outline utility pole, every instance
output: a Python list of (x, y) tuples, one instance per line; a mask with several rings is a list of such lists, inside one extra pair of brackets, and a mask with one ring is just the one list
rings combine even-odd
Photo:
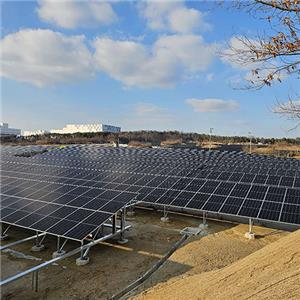
[(210, 137), (209, 150), (211, 150), (212, 146), (212, 137), (213, 129), (215, 128), (210, 128)]

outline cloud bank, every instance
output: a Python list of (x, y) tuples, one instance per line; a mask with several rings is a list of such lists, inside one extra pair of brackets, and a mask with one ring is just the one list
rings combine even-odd
[(231, 112), (235, 111), (239, 109), (239, 104), (237, 101), (231, 100), (227, 100), (211, 98), (203, 99), (189, 98), (191, 99), (186, 99), (186, 103), (191, 106), (195, 112), (201, 112), (199, 113), (210, 112)]
[(160, 37), (152, 46), (147, 47), (139, 43), (131, 41), (118, 41), (107, 38), (97, 38), (93, 43), (95, 50), (94, 58), (98, 69), (104, 72), (113, 78), (120, 81), (128, 86), (151, 87), (167, 87), (174, 86), (179, 80), (184, 80), (193, 74), (206, 70), (212, 62), (216, 48), (216, 44), (207, 45), (204, 43), (202, 37), (197, 35), (172, 35)]
[(24, 29), (6, 36), (0, 41), (1, 53), (2, 76), (14, 80), (28, 82), (38, 86), (44, 86), (80, 78), (88, 78), (97, 72), (103, 72), (112, 78), (121, 82), (126, 86), (149, 87), (172, 87), (179, 81), (188, 79), (193, 75), (206, 70), (212, 63), (217, 46), (213, 44), (205, 44), (201, 36), (192, 34), (186, 35), (172, 35), (159, 37), (152, 45), (146, 46), (141, 43), (133, 41), (122, 41), (104, 37), (99, 37), (91, 42), (92, 50), (88, 49), (85, 37), (81, 35), (71, 36), (50, 30), (38, 29)]
[(40, 87), (42, 86), (79, 79), (89, 78), (93, 76), (94, 72), (91, 54), (84, 43), (85, 38), (81, 35), (73, 36), (66, 36), (60, 33), (49, 30), (35, 29), (25, 29), (12, 34), (6, 35), (0, 43), (1, 71), (1, 76), (15, 80), (30, 83)]
[(117, 20), (117, 16), (113, 10), (111, 4), (101, 1), (76, 1), (72, 0), (64, 1), (40, 0), (38, 2), (37, 13), (40, 19), (45, 22), (50, 23), (63, 28), (69, 29), (73, 29), (81, 27), (100, 26), (105, 25), (109, 25)]
[(147, 1), (140, 4), (140, 14), (146, 21), (148, 27), (153, 30), (166, 30), (171, 32), (180, 33), (192, 33), (198, 31), (205, 31), (211, 28), (211, 25), (205, 21), (205, 14), (196, 9), (188, 8), (185, 6), (183, 1)]

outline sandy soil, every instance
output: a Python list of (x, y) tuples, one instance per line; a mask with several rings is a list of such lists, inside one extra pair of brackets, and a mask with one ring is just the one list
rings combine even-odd
[[(187, 226), (198, 226), (201, 220), (196, 218), (174, 215), (170, 215), (170, 223), (162, 223), (160, 219), (161, 213), (157, 212), (139, 210), (134, 218), (129, 221), (134, 226), (128, 234), (129, 243), (123, 246), (118, 245), (114, 240), (93, 247), (89, 255), (91, 260), (90, 264), (80, 267), (75, 265), (75, 257), (64, 260), (40, 272), (39, 291), (36, 293), (31, 290), (31, 276), (4, 287), (1, 291), (2, 299), (108, 299), (114, 294), (124, 288), (147, 270), (165, 254), (180, 237), (179, 230)], [(209, 221), (209, 236), (202, 238), (191, 238), (183, 247), (173, 254), (169, 261), (136, 292), (140, 292), (144, 289), (169, 280), (177, 276), (186, 276), (223, 268), (286, 235), (286, 233), (277, 230), (262, 228), (254, 228), (259, 238), (253, 241), (249, 241), (243, 238), (248, 226)], [(1, 253), (1, 278), (5, 278), (38, 263), (37, 261), (15, 258), (7, 253)], [(41, 261), (48, 260), (55, 249), (56, 239), (50, 238), (45, 240), (46, 250), (39, 253), (30, 252), (31, 242), (16, 246), (15, 250), (41, 258)], [(10, 230), (11, 239), (7, 243), (29, 235), (25, 230)], [(65, 250), (69, 250), (79, 246), (75, 243), (69, 243)]]
[(252, 254), (228, 266), (218, 270), (203, 273), (199, 272), (195, 275), (189, 275), (191, 272), (176, 277), (166, 283), (157, 285), (153, 288), (142, 293), (133, 299), (145, 300), (156, 299), (227, 299), (300, 299), (300, 229)]

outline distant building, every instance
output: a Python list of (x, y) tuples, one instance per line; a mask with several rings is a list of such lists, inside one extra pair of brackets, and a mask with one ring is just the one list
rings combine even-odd
[(25, 131), (23, 132), (23, 136), (30, 136), (39, 135), (43, 135), (49, 133), (49, 131), (43, 130), (37, 130), (33, 131)]
[(58, 129), (50, 130), (50, 133), (64, 134), (83, 133), (102, 132), (113, 132), (113, 133), (121, 131), (121, 127), (111, 126), (113, 125), (107, 125), (99, 123), (95, 123), (97, 124), (70, 124), (66, 125), (63, 129)]
[(17, 136), (21, 135), (21, 129), (9, 128), (9, 127), (8, 123), (0, 123), (0, 136)]

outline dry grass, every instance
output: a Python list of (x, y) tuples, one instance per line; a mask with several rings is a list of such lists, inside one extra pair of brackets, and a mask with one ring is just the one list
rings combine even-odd
[(182, 139), (174, 139), (170, 140), (166, 140), (161, 142), (160, 145), (163, 146), (168, 146), (177, 145), (181, 145), (182, 143)]
[[(279, 143), (281, 144), (276, 144), (267, 146), (259, 147), (256, 146), (252, 147), (252, 152), (255, 153), (265, 155), (269, 155), (282, 156), (289, 157), (300, 158), (300, 146), (298, 145), (293, 145), (283, 144)], [(244, 147), (244, 151), (249, 152), (249, 146), (245, 146), (247, 147)]]
[(205, 149), (210, 149), (208, 148), (215, 149), (217, 148), (222, 144), (218, 143), (211, 143), (211, 144), (208, 142), (203, 142), (199, 144), (199, 146)]
[(136, 147), (147, 148), (151, 148), (152, 146), (152, 144), (148, 142), (132, 141), (131, 140), (128, 144), (128, 147)]

